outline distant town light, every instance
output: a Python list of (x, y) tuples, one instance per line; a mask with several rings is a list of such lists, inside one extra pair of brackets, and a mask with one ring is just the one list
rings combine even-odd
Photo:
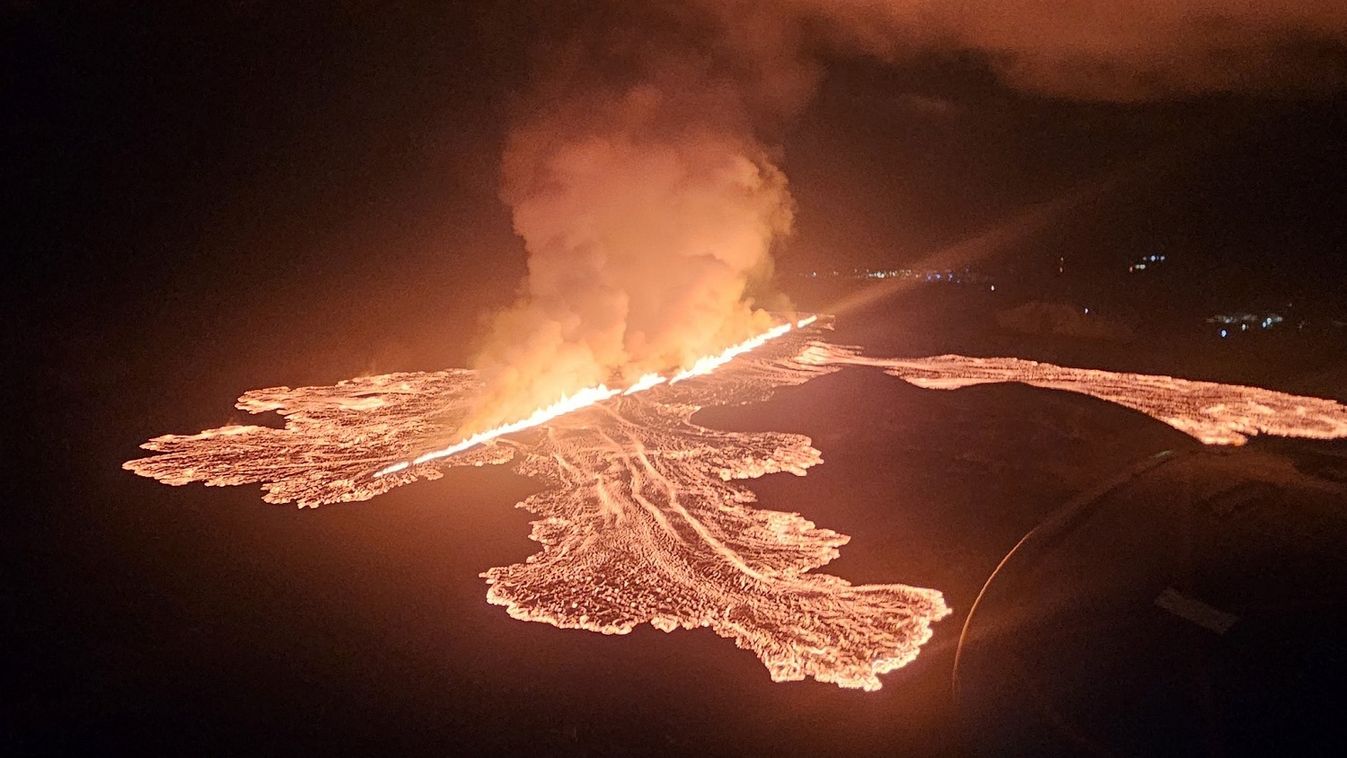
[(970, 266), (965, 265), (960, 271), (950, 270), (915, 270), (910, 268), (876, 269), (857, 267), (844, 271), (816, 271), (802, 272), (800, 276), (811, 278), (831, 277), (838, 278), (875, 280), (900, 279), (913, 280), (926, 283), (988, 285), (995, 291), (989, 276), (976, 271)]
[(1155, 268), (1167, 259), (1164, 254), (1153, 253), (1147, 255), (1141, 256), (1133, 261), (1128, 267), (1129, 273), (1148, 270), (1148, 268)]

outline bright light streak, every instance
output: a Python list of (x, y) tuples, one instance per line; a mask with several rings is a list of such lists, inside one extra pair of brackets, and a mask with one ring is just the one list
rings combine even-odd
[(632, 385), (622, 392), (623, 395), (631, 395), (651, 388), (667, 381), (667, 379), (658, 373), (647, 373), (642, 376)]
[(646, 373), (625, 390), (609, 389), (605, 384), (583, 389), (535, 412), (526, 418), (477, 433), (446, 448), (427, 452), (409, 461), (403, 461), (386, 467), (373, 474), (376, 478), (402, 471), (413, 465), (418, 465), (453, 455), (499, 437), (536, 426), (561, 416), (598, 403), (618, 395), (629, 395), (646, 390), (663, 383), (673, 384), (689, 378), (708, 374), (739, 356), (787, 333), (793, 329), (803, 328), (817, 321), (817, 316), (810, 316), (795, 322), (787, 322), (731, 347), (716, 355), (699, 358), (691, 367), (679, 372), (668, 379), (656, 373)]
[(777, 326), (755, 337), (731, 347), (717, 355), (700, 357), (691, 367), (682, 371), (670, 378), (669, 383), (673, 384), (693, 377), (708, 374), (738, 356), (754, 349), (771, 340), (781, 336), (788, 332), (794, 327), (790, 322)]
[(560, 416), (591, 405), (619, 394), (619, 390), (612, 390), (603, 385), (581, 389), (573, 395), (565, 396), (553, 404), (537, 410), (525, 419), (505, 424), (473, 435), (449, 447), (424, 453), (411, 461), (398, 463), (376, 472), (375, 476), (381, 476), (405, 469), (409, 465), (418, 465), (434, 460), (450, 456), (501, 436), (539, 425)]

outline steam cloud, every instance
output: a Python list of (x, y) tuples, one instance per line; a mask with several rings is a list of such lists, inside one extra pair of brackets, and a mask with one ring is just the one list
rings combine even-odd
[(973, 54), (1008, 86), (1052, 97), (1131, 101), (1221, 92), (1325, 91), (1347, 83), (1347, 4), (1323, 0), (1229, 3), (1218, 0), (1148, 0), (970, 3), (953, 0), (775, 0), (688, 0), (671, 4), (591, 3), (539, 57), (537, 81), (508, 139), (502, 164), (502, 193), (529, 254), (529, 272), (518, 303), (497, 317), (477, 361), (489, 388), (469, 427), (486, 427), (524, 415), (584, 386), (632, 380), (647, 371), (668, 371), (764, 329), (770, 321), (759, 297), (771, 272), (771, 250), (790, 232), (794, 207), (772, 138), (812, 97), (826, 56), (860, 54), (899, 64), (928, 55)]
[(761, 127), (804, 96), (780, 92), (779, 66), (752, 86), (754, 57), (741, 54), (704, 14), (680, 9), (616, 9), (613, 16), (548, 52), (547, 72), (508, 139), (502, 165), (502, 198), (512, 207), (514, 228), (526, 243), (530, 267), (520, 302), (496, 318), (489, 341), (476, 361), (488, 388), (471, 427), (488, 427), (525, 414), (580, 388), (601, 383), (621, 386), (648, 372), (680, 368), (774, 325), (753, 294), (770, 278), (772, 246), (790, 231), (794, 205), (773, 153), (760, 138)]

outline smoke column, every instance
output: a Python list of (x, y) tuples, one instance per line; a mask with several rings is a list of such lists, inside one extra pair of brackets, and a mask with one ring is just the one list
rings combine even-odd
[(791, 230), (793, 203), (773, 150), (759, 138), (759, 126), (781, 114), (780, 103), (803, 102), (802, 97), (777, 93), (780, 76), (762, 77), (740, 65), (747, 59), (728, 45), (724, 32), (702, 14), (637, 8), (623, 11), (546, 50), (536, 91), (528, 95), (508, 139), (502, 163), (502, 194), (528, 252), (528, 273), (519, 302), (495, 318), (488, 341), (475, 361), (489, 389), (469, 426), (489, 426), (527, 413), (583, 386), (628, 384), (644, 373), (677, 369), (772, 326), (773, 320), (755, 295), (771, 276), (771, 248)]
[(773, 2), (688, 0), (659, 4), (598, 2), (560, 8), (537, 6), (546, 28), (536, 53), (534, 83), (521, 100), (503, 152), (501, 193), (528, 252), (528, 274), (515, 305), (496, 316), (475, 362), (489, 388), (462, 431), (469, 432), (518, 418), (585, 386), (630, 382), (643, 373), (676, 369), (770, 326), (763, 300), (774, 247), (789, 234), (795, 209), (780, 164), (779, 134), (812, 97), (827, 56), (866, 55), (897, 65), (926, 56), (973, 55), (1008, 86), (1047, 96), (1122, 101), (1179, 97), (1211, 92), (1307, 92), (1332, 90), (1346, 81), (1347, 3), (1318, 1), (1229, 4), (1212, 0), (1152, 0), (968, 3), (945, 0), (777, 0)]

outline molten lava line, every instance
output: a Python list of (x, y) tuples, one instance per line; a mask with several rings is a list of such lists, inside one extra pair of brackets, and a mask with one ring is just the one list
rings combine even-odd
[(638, 379), (638, 381), (624, 391), (622, 395), (632, 395), (658, 385), (666, 382), (668, 379), (657, 373), (647, 373)]
[(815, 322), (818, 316), (810, 316), (795, 322), (787, 322), (733, 346), (716, 355), (699, 358), (691, 367), (667, 378), (657, 373), (647, 373), (630, 386), (622, 390), (611, 389), (602, 384), (580, 390), (532, 413), (528, 417), (480, 432), (445, 448), (426, 452), (411, 460), (396, 463), (375, 472), (374, 477), (378, 478), (405, 470), (409, 467), (448, 457), (499, 437), (540, 425), (561, 416), (596, 404), (618, 395), (632, 395), (666, 382), (672, 384), (697, 376), (706, 375), (740, 355), (751, 351), (795, 329), (801, 329)]

